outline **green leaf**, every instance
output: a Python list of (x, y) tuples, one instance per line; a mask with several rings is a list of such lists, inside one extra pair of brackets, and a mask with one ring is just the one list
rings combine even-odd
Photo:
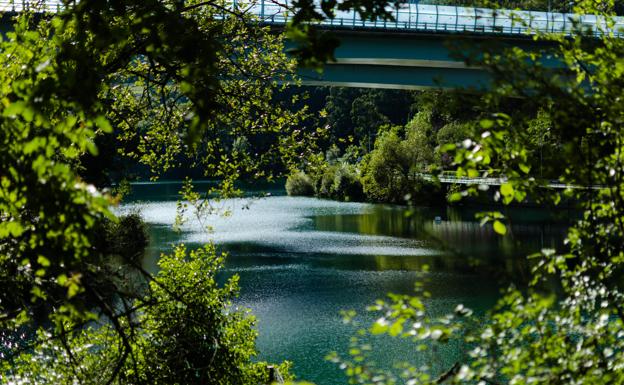
[(101, 129), (104, 133), (112, 133), (113, 129), (109, 122), (104, 116), (100, 115), (94, 121), (97, 127)]
[(18, 237), (23, 234), (24, 230), (20, 223), (14, 221), (10, 221), (12, 222), (0, 223), (0, 239), (5, 238), (10, 236), (13, 237)]
[(23, 117), (26, 122), (30, 122), (33, 120), (35, 113), (34, 109), (31, 107), (27, 107), (22, 111), (22, 115)]
[(45, 257), (41, 255), (39, 256), (38, 257), (37, 262), (42, 266), (46, 267), (50, 266), (50, 260)]
[(505, 183), (500, 186), (500, 191), (503, 196), (511, 196), (514, 194), (514, 190), (513, 186), (509, 183)]
[(385, 320), (377, 320), (372, 326), (370, 331), (373, 335), (377, 335), (385, 333), (388, 329), (387, 321)]
[(79, 293), (80, 289), (79, 285), (76, 285), (78, 284), (72, 282), (68, 287), (67, 295), (69, 299), (75, 296)]
[(388, 333), (390, 334), (388, 335), (395, 337), (399, 335), (402, 332), (403, 328), (403, 324), (404, 320), (400, 319), (393, 323), (389, 329)]
[(500, 221), (496, 220), (493, 224), (493, 228), (495, 232), (501, 235), (505, 235), (507, 233), (507, 229), (505, 225)]
[(45, 299), (43, 300), (47, 299), (47, 294), (38, 286), (34, 286), (31, 290), (31, 294), (36, 298)]
[(23, 101), (17, 101), (12, 103), (4, 109), (3, 114), (3, 116), (8, 117), (16, 117), (17, 115), (22, 113), (26, 107), (26, 103)]
[(449, 196), (448, 201), (452, 203), (453, 202), (461, 201), (462, 197), (461, 193), (457, 192), (453, 193)]
[(85, 146), (87, 150), (91, 155), (96, 156), (98, 155), (98, 149), (94, 142), (93, 142), (90, 140), (86, 140), (85, 142)]
[(46, 145), (46, 139), (42, 137), (37, 137), (25, 144), (23, 150), (24, 154), (29, 154)]
[(57, 276), (57, 281), (61, 286), (65, 286), (68, 280), (68, 277), (64, 274), (59, 274), (61, 275)]
[(445, 153), (455, 150), (457, 146), (453, 143), (447, 143), (449, 144), (445, 144), (440, 147), (440, 152)]
[(493, 121), (489, 119), (482, 119), (480, 122), (480, 126), (484, 129), (488, 129), (492, 127), (494, 125), (494, 121)]

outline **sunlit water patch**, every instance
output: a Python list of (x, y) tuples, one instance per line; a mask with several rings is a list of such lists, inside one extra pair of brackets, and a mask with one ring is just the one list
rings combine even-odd
[[(374, 205), (358, 203), (343, 203), (307, 198), (274, 197), (255, 200), (241, 199), (224, 200), (218, 204), (219, 214), (211, 215), (200, 221), (191, 214), (187, 214), (185, 223), (181, 226), (178, 241), (189, 244), (199, 244), (212, 241), (223, 246), (231, 245), (252, 244), (258, 248), (270, 247), (277, 251), (287, 251), (297, 253), (308, 253), (346, 255), (416, 256), (441, 254), (436, 250), (426, 246), (426, 241), (382, 235), (372, 235), (355, 232), (330, 231), (326, 230), (320, 231), (315, 229), (316, 222), (314, 218), (330, 215), (349, 216), (373, 210)], [(146, 202), (124, 205), (119, 212), (139, 211), (148, 223), (158, 226), (172, 226), (175, 221), (177, 202)]]

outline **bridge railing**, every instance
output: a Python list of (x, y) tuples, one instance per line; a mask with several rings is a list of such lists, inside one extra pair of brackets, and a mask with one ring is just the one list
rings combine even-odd
[[(519, 35), (538, 32), (571, 33), (578, 27), (589, 30), (597, 36), (607, 33), (611, 33), (618, 37), (624, 37), (624, 17), (614, 17), (614, 25), (610, 25), (603, 17), (592, 15), (582, 15), (567, 13), (528, 11), (494, 10), (494, 9), (407, 3), (394, 10), (388, 6), (388, 11), (392, 13), (394, 20), (362, 20), (355, 11), (337, 11), (334, 18), (324, 20), (316, 23), (323, 26), (357, 29), (363, 28), (406, 31), (459, 32), (490, 34), (504, 34)], [(286, 24), (293, 14), (289, 10), (292, 6), (292, 0), (221, 0), (226, 3), (257, 16), (265, 23)], [(59, 0), (0, 0), (0, 12), (21, 12), (25, 10), (58, 11), (63, 8), (63, 2)]]
[[(434, 176), (434, 175), (423, 173), (417, 175), (425, 180), (431, 181), (435, 180), (445, 184), (476, 185), (499, 186), (508, 182), (508, 178), (504, 176), (476, 177), (466, 177), (468, 176), (458, 177), (454, 171), (446, 171)], [(597, 185), (586, 187), (562, 183), (557, 180), (549, 180), (545, 185), (545, 187), (556, 189), (586, 189), (599, 190), (605, 187), (603, 186)]]
[[(430, 31), (465, 32), (491, 34), (525, 34), (535, 32), (571, 33), (578, 27), (589, 29), (596, 35), (611, 33), (624, 38), (624, 18), (619, 17), (615, 18), (615, 25), (609, 25), (603, 17), (592, 15), (582, 15), (567, 13), (501, 10), (482, 8), (420, 4), (405, 4), (398, 9), (392, 10), (393, 20), (362, 20), (355, 11), (338, 11), (334, 18), (321, 21), (315, 24), (331, 27), (385, 29), (409, 31)], [(247, 9), (268, 23), (277, 24), (287, 23), (291, 17), (288, 0), (257, 0), (247, 4)]]
[(0, 12), (12, 12), (17, 13), (27, 11), (36, 11), (57, 12), (61, 10), (64, 6), (63, 2), (59, 0), (0, 0)]

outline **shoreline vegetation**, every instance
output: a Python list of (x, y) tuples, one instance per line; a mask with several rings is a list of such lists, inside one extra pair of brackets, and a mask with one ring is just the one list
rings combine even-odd
[[(469, 195), (460, 195), (466, 186), (440, 183), (422, 178), (423, 174), (436, 175), (442, 172), (451, 172), (460, 176), (473, 177), (482, 175), (466, 175), (452, 155), (457, 148), (469, 147), (474, 143), (470, 138), (482, 129), (480, 122), (489, 114), (482, 108), (483, 98), (452, 91), (437, 91), (352, 90), (339, 88), (324, 89), (314, 89), (314, 104), (320, 117), (315, 124), (326, 126), (328, 141), (320, 143), (316, 152), (305, 157), (289, 171), (285, 186), (287, 193), (292, 196), (310, 196), (341, 201), (360, 201), (406, 205), (433, 205), (456, 204), (461, 198), (461, 204), (502, 205), (501, 197), (496, 195), (497, 186), (481, 187)], [(526, 153), (530, 162), (523, 167), (540, 178), (557, 180), (563, 173), (564, 162), (560, 158), (560, 139), (549, 130), (552, 123), (551, 112), (545, 108), (537, 108), (529, 103), (504, 98), (499, 104), (501, 110), (520, 116), (528, 116)], [(545, 203), (528, 196), (512, 204), (523, 206), (540, 205)], [(492, 159), (489, 176), (497, 175), (497, 159)], [(391, 108), (400, 100), (404, 108), (398, 109)]]
[[(536, 202), (529, 196), (521, 202), (513, 202), (506, 205), (493, 199), (498, 186), (488, 186), (489, 190), (483, 190), (481, 195), (472, 197), (466, 197), (457, 202), (449, 201), (451, 195), (461, 190), (465, 185), (438, 183), (420, 178), (413, 182), (412, 188), (416, 195), (407, 194), (402, 199), (390, 200), (376, 199), (365, 193), (358, 171), (350, 170), (351, 174), (348, 186), (343, 180), (344, 176), (331, 171), (324, 175), (311, 177), (302, 171), (296, 171), (288, 176), (284, 185), (287, 195), (291, 196), (312, 197), (343, 202), (359, 202), (416, 207), (455, 206), (455, 205), (486, 208), (517, 207), (540, 207), (550, 210), (578, 210), (578, 204), (571, 199), (563, 200), (557, 205), (548, 205), (542, 202)], [(317, 190), (318, 185), (323, 186), (321, 191)]]

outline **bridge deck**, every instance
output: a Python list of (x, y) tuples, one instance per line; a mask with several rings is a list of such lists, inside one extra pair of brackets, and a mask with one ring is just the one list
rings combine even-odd
[[(546, 32), (571, 33), (576, 25), (580, 24), (584, 28), (588, 28), (597, 36), (606, 33), (613, 33), (617, 36), (624, 37), (624, 17), (615, 17), (615, 25), (609, 27), (604, 18), (594, 15), (581, 15), (569, 13), (526, 11), (498, 10), (483, 8), (418, 4), (405, 4), (397, 10), (392, 11), (394, 21), (379, 20), (373, 21), (362, 20), (355, 11), (345, 12), (336, 12), (335, 18), (317, 22), (318, 25), (330, 27), (377, 29), (393, 30), (407, 32), (413, 31), (440, 32), (465, 32), (481, 34), (493, 34), (524, 35), (537, 32)], [(276, 24), (284, 24), (290, 20), (290, 16), (287, 10), (288, 0), (258, 0), (249, 4), (240, 6), (259, 16), (265, 22)]]
[[(412, 32), (422, 31), (431, 32), (465, 32), (481, 34), (494, 34), (523, 35), (536, 32), (549, 32), (570, 33), (576, 24), (588, 29), (597, 35), (612, 33), (619, 37), (624, 37), (624, 17), (615, 17), (615, 25), (608, 26), (604, 18), (594, 15), (581, 15), (569, 13), (499, 10), (481, 8), (407, 3), (397, 9), (387, 8), (392, 12), (394, 20), (379, 20), (373, 21), (363, 20), (353, 11), (337, 11), (334, 18), (316, 23), (321, 26), (357, 29), (379, 29)], [(284, 24), (288, 22), (292, 14), (289, 10), (294, 0), (226, 0), (225, 3), (244, 11), (258, 16), (262, 22), (274, 24)], [(18, 0), (12, 1), (0, 0), (0, 12), (19, 12), (29, 9), (34, 9), (39, 4), (38, 10), (57, 11), (63, 8), (63, 2), (59, 0)]]

